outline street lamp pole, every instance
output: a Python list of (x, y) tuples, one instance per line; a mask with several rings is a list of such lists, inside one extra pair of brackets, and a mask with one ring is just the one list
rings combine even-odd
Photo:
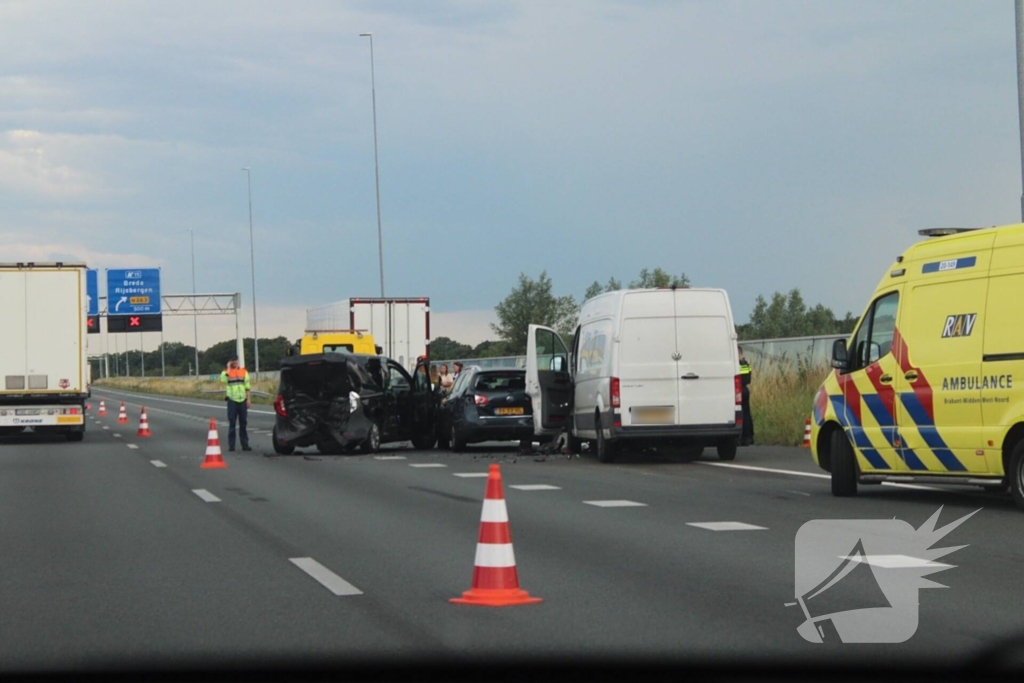
[(192, 275), (193, 303), (192, 301), (194, 313), (193, 317), (194, 321), (194, 345), (195, 375), (198, 379), (199, 362), (198, 353), (198, 334), (197, 321), (196, 302), (195, 298), (196, 292), (195, 265), (194, 240), (194, 232), (192, 228), (189, 228), (190, 236)]
[(258, 332), (257, 323), (256, 300), (256, 285), (254, 259), (254, 250), (251, 193), (251, 174), (249, 166), (242, 169), (247, 173), (249, 212), (250, 238), (251, 271), (252, 275), (252, 287), (254, 330), (254, 354), (255, 372), (259, 373)]
[(371, 89), (373, 113), (373, 121), (375, 168), (376, 193), (377, 215), (380, 281), (381, 297), (385, 297), (382, 234), (381, 208), (380, 195), (379, 172), (375, 94), (375, 76), (372, 33), (361, 33), (359, 37), (368, 37), (370, 41), (371, 73)]

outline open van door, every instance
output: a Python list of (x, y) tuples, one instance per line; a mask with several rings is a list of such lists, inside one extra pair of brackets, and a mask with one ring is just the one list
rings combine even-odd
[(569, 354), (567, 348), (557, 333), (550, 328), (538, 325), (529, 325), (528, 335), (526, 371), (526, 390), (532, 401), (535, 435), (556, 435), (568, 426), (572, 412), (574, 393), (574, 386), (569, 364)]

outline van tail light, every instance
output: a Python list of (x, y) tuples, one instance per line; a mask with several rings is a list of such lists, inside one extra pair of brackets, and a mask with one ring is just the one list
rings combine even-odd
[(736, 375), (734, 379), (735, 395), (735, 404), (738, 408), (742, 408), (742, 380), (741, 375)]
[(288, 414), (286, 409), (284, 403), (283, 395), (278, 394), (276, 397), (274, 403), (274, 407), (277, 414), (282, 417), (287, 418)]
[(474, 397), (474, 401), (477, 406), (486, 406), (490, 403), (488, 397), (483, 395), (475, 394)]
[(610, 380), (610, 394), (611, 406), (618, 409), (621, 405), (620, 386), (620, 380), (616, 377), (612, 377)]

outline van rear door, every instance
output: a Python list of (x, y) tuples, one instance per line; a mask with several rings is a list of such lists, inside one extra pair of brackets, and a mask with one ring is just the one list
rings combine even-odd
[[(625, 296), (624, 310), (620, 333), (617, 370), (620, 383), (620, 412), (623, 426), (654, 425), (672, 425), (677, 423), (680, 374), (676, 357), (676, 329), (671, 300), (671, 291), (630, 293)], [(630, 306), (630, 299), (643, 298), (639, 306)]]
[(675, 320), (681, 358), (678, 364), (679, 376), (679, 408), (677, 425), (718, 425), (731, 424), (736, 421), (736, 396), (735, 377), (738, 371), (738, 362), (729, 322), (725, 315), (711, 316), (683, 316)]
[(532, 400), (535, 435), (551, 435), (560, 433), (567, 425), (572, 412), (574, 393), (572, 377), (570, 373), (567, 348), (558, 334), (550, 328), (537, 325), (530, 325), (528, 331), (526, 382), (526, 392)]

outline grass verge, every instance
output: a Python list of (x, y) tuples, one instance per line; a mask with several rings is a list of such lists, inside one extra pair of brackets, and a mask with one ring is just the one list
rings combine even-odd
[[(95, 386), (127, 391), (182, 397), (210, 399), (221, 399), (224, 394), (223, 385), (216, 381), (197, 381), (193, 379), (181, 378), (127, 378), (122, 377), (101, 379), (94, 382)], [(257, 380), (252, 382), (252, 390), (266, 392), (270, 397), (252, 396), (253, 404), (272, 404), (277, 390), (277, 382), (273, 380)]]
[(750, 391), (751, 412), (754, 420), (755, 444), (762, 445), (800, 446), (803, 441), (806, 418), (811, 415), (814, 397), (823, 380), (830, 371), (828, 367), (813, 367), (785, 368), (768, 366), (754, 369)]

